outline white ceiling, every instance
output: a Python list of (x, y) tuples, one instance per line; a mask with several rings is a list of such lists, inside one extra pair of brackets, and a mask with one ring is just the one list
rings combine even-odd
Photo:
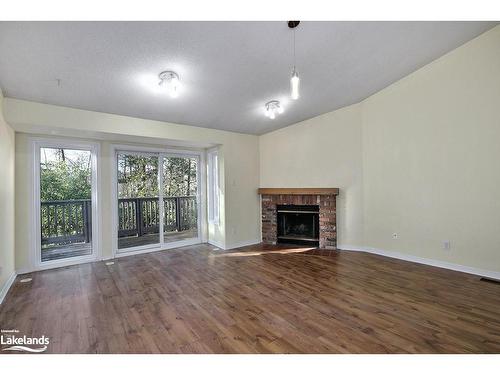
[[(292, 33), (284, 22), (0, 22), (0, 86), (8, 97), (110, 113), (252, 134), (261, 134), (358, 102), (494, 26), (495, 22), (302, 22), (296, 30), (297, 66), (301, 79), (301, 98), (296, 101), (289, 100), (289, 78), (292, 66)], [(180, 97), (173, 99), (158, 91), (157, 74), (164, 70), (173, 70), (179, 73), (183, 85)], [(264, 117), (264, 103), (276, 98), (284, 103), (285, 113), (272, 120)]]

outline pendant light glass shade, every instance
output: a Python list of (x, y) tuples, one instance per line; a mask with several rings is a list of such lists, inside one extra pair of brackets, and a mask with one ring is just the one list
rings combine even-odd
[(294, 67), (290, 81), (291, 94), (291, 98), (296, 101), (299, 97), (299, 93), (300, 79), (297, 72), (295, 68)]

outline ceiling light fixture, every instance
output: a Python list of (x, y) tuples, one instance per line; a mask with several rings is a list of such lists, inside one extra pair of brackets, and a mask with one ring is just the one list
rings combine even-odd
[(159, 84), (160, 86), (165, 88), (171, 97), (174, 98), (178, 97), (179, 93), (179, 87), (180, 85), (179, 76), (176, 72), (170, 71), (164, 71), (159, 74), (159, 78), (160, 80)]
[(296, 67), (296, 51), (295, 32), (295, 28), (299, 25), (300, 21), (288, 21), (288, 27), (293, 30), (293, 66), (292, 75), (290, 80), (291, 96), (292, 99), (297, 100), (299, 97), (299, 91), (300, 79)]
[(281, 114), (285, 111), (284, 110), (279, 101), (275, 100), (274, 100), (267, 102), (265, 105), (265, 115), (271, 119), (275, 119), (276, 115), (277, 114)]

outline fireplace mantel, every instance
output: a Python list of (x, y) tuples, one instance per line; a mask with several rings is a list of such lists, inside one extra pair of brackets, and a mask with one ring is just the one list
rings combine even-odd
[(339, 195), (339, 188), (258, 188), (258, 194), (265, 195)]

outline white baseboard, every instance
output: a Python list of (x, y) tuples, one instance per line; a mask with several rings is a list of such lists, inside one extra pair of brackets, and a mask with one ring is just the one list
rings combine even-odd
[(37, 271), (31, 268), (26, 267), (26, 268), (17, 269), (16, 272), (17, 275), (21, 275), (31, 273)]
[(223, 250), (224, 250), (225, 246), (224, 246), (220, 243), (216, 241), (212, 240), (208, 240), (207, 243), (214, 246), (219, 248)]
[(13, 272), (9, 278), (7, 280), (5, 284), (0, 291), (0, 303), (1, 305), (3, 301), (11, 287), (15, 280), (17, 275), (16, 272)]
[(238, 242), (232, 245), (225, 248), (225, 250), (230, 250), (246, 246), (250, 246), (258, 244), (262, 243), (261, 242), (260, 240), (249, 240), (251, 241), (246, 241)]
[(223, 250), (231, 250), (237, 248), (259, 244), (262, 242), (259, 240), (254, 240), (244, 241), (238, 242), (230, 246), (223, 246), (215, 241), (209, 240), (208, 243), (212, 245), (220, 248)]
[(369, 247), (364, 247), (347, 245), (343, 245), (338, 247), (339, 250), (344, 251), (358, 251), (370, 253), (406, 261), (432, 266), (456, 271), (490, 278), (500, 280), (500, 272), (482, 269), (448, 262), (428, 258), (424, 258), (398, 252), (389, 251), (381, 249)]

